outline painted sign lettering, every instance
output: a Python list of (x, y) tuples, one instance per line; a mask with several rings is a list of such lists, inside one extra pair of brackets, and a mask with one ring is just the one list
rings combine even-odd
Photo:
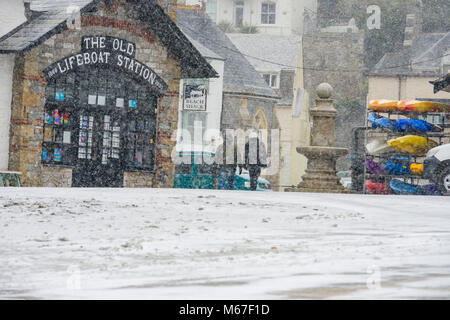
[(207, 90), (205, 85), (186, 84), (184, 88), (184, 100), (183, 109), (191, 111), (206, 111)]
[(74, 54), (52, 64), (43, 71), (46, 79), (49, 83), (53, 79), (84, 66), (94, 66), (107, 65), (120, 70), (128, 74), (145, 83), (155, 91), (159, 95), (164, 95), (167, 90), (168, 86), (163, 79), (159, 76), (149, 67), (135, 59), (136, 47), (134, 43), (118, 38), (107, 36), (86, 36), (82, 38), (82, 52)]

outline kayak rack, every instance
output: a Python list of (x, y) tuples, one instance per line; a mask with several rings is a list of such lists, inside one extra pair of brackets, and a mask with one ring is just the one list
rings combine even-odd
[[(382, 139), (387, 142), (392, 139), (398, 138), (409, 135), (421, 136), (427, 139), (431, 139), (439, 145), (450, 143), (450, 139), (449, 135), (450, 129), (450, 110), (439, 112), (428, 112), (384, 111), (376, 111), (367, 109), (365, 120), (365, 139), (364, 146), (366, 146), (371, 139)], [(416, 186), (428, 183), (430, 182), (419, 175), (413, 174), (404, 174), (400, 175), (388, 174), (374, 174), (368, 170), (365, 162), (368, 157), (372, 158), (380, 165), (384, 165), (387, 161), (393, 157), (409, 157), (412, 163), (422, 164), (426, 154), (413, 154), (405, 152), (392, 151), (375, 154), (370, 154), (365, 147), (362, 153), (364, 161), (361, 161), (359, 165), (364, 166), (363, 171), (363, 193), (368, 194), (367, 183), (369, 180), (376, 183), (382, 183), (389, 187), (391, 181), (395, 179), (399, 180), (411, 185)], [(442, 131), (434, 132), (412, 131), (404, 132), (393, 131), (386, 128), (373, 128), (371, 123), (368, 119), (373, 112), (377, 116), (386, 118), (393, 121), (400, 119), (414, 119), (423, 120), (428, 122), (436, 127)]]

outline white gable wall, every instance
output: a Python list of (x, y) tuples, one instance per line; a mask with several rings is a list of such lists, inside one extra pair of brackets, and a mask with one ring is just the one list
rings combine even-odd
[[(202, 145), (203, 150), (208, 151), (215, 151), (217, 147), (221, 142), (220, 138), (221, 120), (223, 101), (223, 84), (224, 64), (223, 60), (206, 58), (210, 64), (219, 75), (219, 78), (209, 78), (209, 90), (207, 93), (206, 112), (198, 111), (207, 114), (207, 125), (206, 129), (208, 132), (206, 137), (202, 138), (211, 144)], [(201, 141), (194, 141), (197, 137), (187, 137), (191, 139), (190, 141), (183, 136), (183, 139), (180, 139), (182, 135), (182, 131), (178, 129), (177, 136), (177, 142), (183, 140), (183, 142), (177, 144), (177, 150), (185, 150), (185, 147), (189, 149), (191, 144), (195, 144), (197, 148), (200, 147)], [(178, 118), (178, 128), (183, 129), (183, 103), (184, 87), (185, 81), (181, 79), (180, 84), (179, 117)], [(214, 145), (210, 142), (214, 141)]]
[(0, 0), (0, 37), (11, 31), (13, 29), (21, 24), (26, 21), (24, 10), (24, 0)]
[[(8, 170), (9, 144), (9, 133), (11, 113), (12, 85), (15, 54), (0, 54), (0, 170)], [(24, 7), (23, 0), (0, 0), (0, 37), (9, 32), (26, 21), (24, 13)]]
[[(280, 35), (301, 34), (303, 31), (303, 14), (305, 7), (316, 12), (317, 4), (317, 0), (244, 0), (244, 13), (243, 22), (248, 25), (257, 26), (260, 32), (269, 34)], [(235, 0), (211, 0), (217, 2), (217, 17), (216, 22), (219, 23), (223, 21), (234, 23), (235, 19)], [(263, 2), (269, 2), (276, 3), (276, 23), (273, 25), (265, 24), (261, 24), (261, 7)]]

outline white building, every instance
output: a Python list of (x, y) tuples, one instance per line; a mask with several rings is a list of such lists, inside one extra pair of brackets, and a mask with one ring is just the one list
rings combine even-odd
[[(13, 77), (13, 72), (15, 56), (14, 54), (0, 54), (0, 170), (8, 170), (9, 144), (9, 135), (11, 112), (12, 87)], [(0, 38), (2, 37), (26, 21), (24, 5), (24, 0), (0, 0)]]
[[(191, 38), (187, 37), (191, 42), (220, 76), (219, 78), (203, 79), (182, 79), (180, 82), (180, 94), (178, 123), (177, 144), (177, 151), (202, 151), (200, 150), (214, 152), (219, 144), (222, 142), (220, 135), (222, 106), (223, 102), (223, 89), (224, 59)], [(206, 91), (206, 99), (200, 96), (194, 104), (186, 96), (186, 86), (192, 86), (200, 90), (204, 88)]]
[(315, 12), (317, 7), (317, 0), (205, 0), (206, 10), (213, 20), (217, 23), (226, 22), (231, 23), (236, 28), (245, 25), (257, 27), (260, 33), (274, 34), (279, 35), (302, 34), (303, 30), (303, 19), (305, 11)]

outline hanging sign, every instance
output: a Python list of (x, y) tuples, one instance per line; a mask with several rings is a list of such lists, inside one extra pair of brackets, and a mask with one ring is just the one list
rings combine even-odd
[(107, 65), (120, 70), (132, 76), (145, 83), (155, 91), (159, 95), (164, 95), (168, 88), (168, 86), (163, 79), (159, 76), (149, 67), (135, 59), (136, 51), (136, 44), (119, 38), (108, 36), (86, 36), (82, 38), (82, 51), (67, 57), (49, 66), (43, 71), (47, 82), (58, 77), (83, 66), (96, 66)]
[(206, 111), (207, 91), (205, 85), (187, 84), (184, 87), (184, 92), (183, 109), (191, 111)]

